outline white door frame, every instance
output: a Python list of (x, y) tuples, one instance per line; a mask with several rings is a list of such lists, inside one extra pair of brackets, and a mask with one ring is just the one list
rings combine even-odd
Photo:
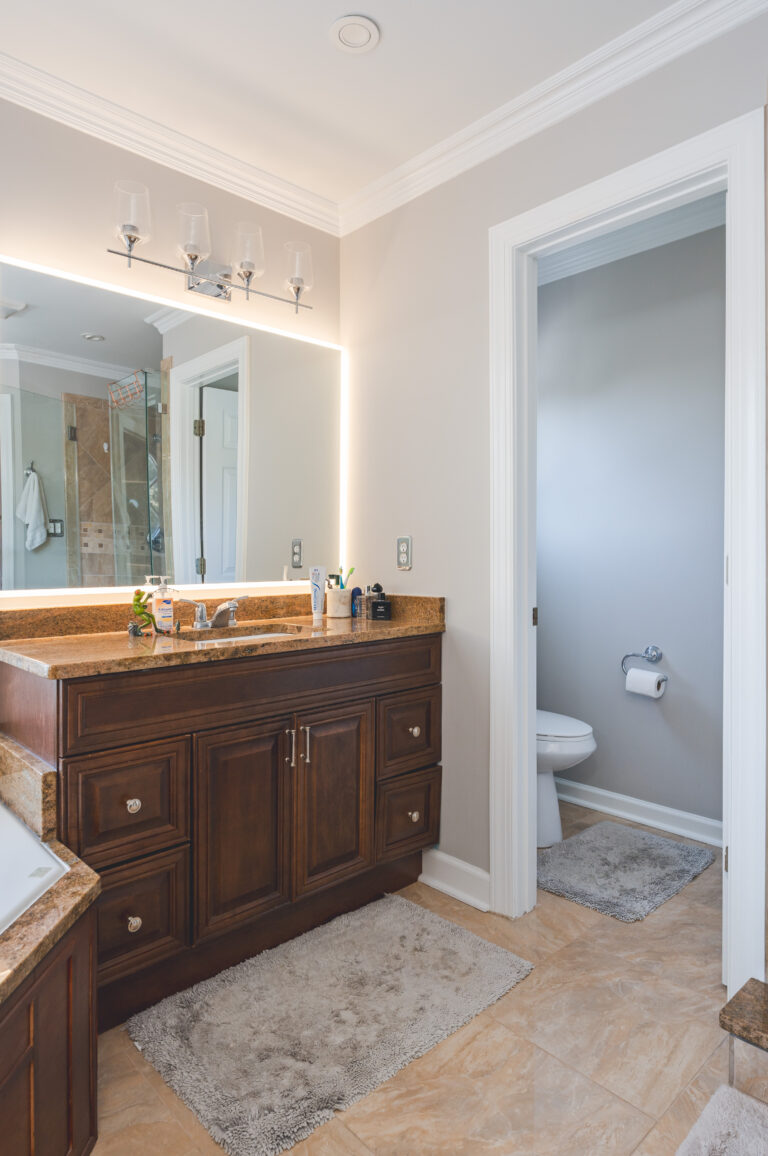
[(248, 509), (248, 488), (250, 389), (250, 338), (242, 337), (171, 368), (169, 380), (169, 403), (171, 455), (171, 506), (173, 537), (174, 583), (200, 583), (200, 577), (195, 571), (198, 537), (197, 488), (199, 484), (199, 460), (192, 431), (192, 421), (197, 417), (196, 392), (199, 387), (218, 379), (230, 372), (238, 372), (238, 412), (236, 558), (235, 582), (246, 581)]
[(535, 595), (536, 341), (537, 258), (721, 190), (726, 191), (725, 554), (724, 618), (723, 833), (729, 847), (729, 873), (724, 919), (724, 979), (731, 995), (751, 976), (765, 977), (766, 733), (766, 446), (764, 117), (760, 109), (490, 229), (491, 357), (491, 594), (490, 872), (491, 910), (515, 917), (533, 908), (536, 897), (535, 631), (531, 622)]

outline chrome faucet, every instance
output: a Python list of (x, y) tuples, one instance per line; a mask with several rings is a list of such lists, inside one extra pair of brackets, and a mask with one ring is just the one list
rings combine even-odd
[(229, 599), (218, 606), (211, 619), (210, 626), (214, 628), (226, 626), (233, 627), (237, 625), (237, 621), (235, 616), (239, 602), (243, 601), (246, 596), (242, 596), (238, 598)]

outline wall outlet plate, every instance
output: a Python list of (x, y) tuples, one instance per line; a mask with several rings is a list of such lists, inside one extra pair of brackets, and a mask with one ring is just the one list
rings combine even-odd
[(409, 534), (402, 536), (398, 536), (396, 549), (397, 555), (397, 570), (412, 570), (412, 538)]
[(298, 569), (303, 566), (303, 539), (299, 538), (293, 538), (291, 545), (291, 567)]

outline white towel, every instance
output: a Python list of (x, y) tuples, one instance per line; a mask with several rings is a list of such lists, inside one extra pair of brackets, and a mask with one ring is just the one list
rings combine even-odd
[(25, 543), (27, 551), (32, 551), (40, 546), (47, 540), (48, 532), (48, 516), (43, 489), (38, 475), (35, 470), (31, 470), (23, 489), (16, 511), (16, 515), (27, 527)]

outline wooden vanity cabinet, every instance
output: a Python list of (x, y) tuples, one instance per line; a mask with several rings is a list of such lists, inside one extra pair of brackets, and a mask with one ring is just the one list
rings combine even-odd
[(25, 981), (0, 1007), (0, 1118), (2, 1125), (0, 1151), (8, 1156), (84, 1156), (92, 1150), (96, 1139), (96, 1027), (93, 1011), (95, 1004), (95, 912), (91, 908), (71, 927)]
[(100, 1019), (102, 1028), (178, 989), (417, 878), (421, 849), (438, 841), (440, 793), (440, 634), (343, 647), (289, 652), (177, 668), (83, 678), (60, 684), (58, 716), (62, 789), (61, 832), (65, 842), (102, 873), (103, 892), (98, 902)]

